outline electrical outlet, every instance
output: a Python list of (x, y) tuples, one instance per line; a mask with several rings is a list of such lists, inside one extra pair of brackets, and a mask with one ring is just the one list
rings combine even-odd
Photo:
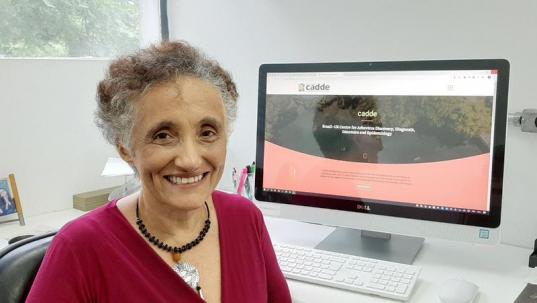
[(521, 128), (523, 132), (537, 132), (537, 109), (524, 109), (522, 113), (520, 121), (521, 125)]

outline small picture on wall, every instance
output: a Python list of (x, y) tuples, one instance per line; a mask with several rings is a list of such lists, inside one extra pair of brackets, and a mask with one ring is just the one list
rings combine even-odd
[(7, 215), (16, 213), (17, 210), (13, 196), (13, 192), (11, 189), (8, 178), (1, 178), (0, 181), (0, 216), (5, 216)]
[(19, 221), (20, 225), (25, 225), (22, 209), (20, 202), (16, 183), (14, 175), (10, 174), (7, 178), (0, 178), (0, 223), (15, 221)]

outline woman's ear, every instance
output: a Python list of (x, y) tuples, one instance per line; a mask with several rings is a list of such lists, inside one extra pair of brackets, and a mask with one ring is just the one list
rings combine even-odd
[(121, 158), (126, 162), (132, 167), (134, 165), (133, 160), (134, 162), (134, 158), (129, 149), (125, 147), (125, 146), (121, 144), (117, 144), (117, 146), (116, 147)]

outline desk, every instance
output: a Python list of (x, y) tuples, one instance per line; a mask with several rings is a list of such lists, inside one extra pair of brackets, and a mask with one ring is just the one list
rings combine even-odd
[[(528, 282), (537, 284), (537, 269), (532, 269), (527, 266), (530, 250), (507, 245), (488, 245), (467, 243), (437, 239), (426, 239), (424, 244), (413, 265), (421, 266), (422, 270), (409, 302), (438, 303), (438, 289), (443, 281), (453, 278), (463, 278), (478, 285), (480, 290), (479, 294), (474, 303), (512, 303)], [(266, 224), (273, 242), (288, 243), (312, 248), (331, 232), (335, 228), (325, 226), (269, 217), (265, 216)], [(293, 280), (288, 280), (289, 285), (293, 299), (301, 303), (358, 303), (396, 302), (393, 300), (321, 286)]]

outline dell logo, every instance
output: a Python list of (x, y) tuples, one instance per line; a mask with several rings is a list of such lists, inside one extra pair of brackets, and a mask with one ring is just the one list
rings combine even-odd
[(357, 204), (356, 206), (357, 210), (371, 211), (371, 209), (369, 205)]

